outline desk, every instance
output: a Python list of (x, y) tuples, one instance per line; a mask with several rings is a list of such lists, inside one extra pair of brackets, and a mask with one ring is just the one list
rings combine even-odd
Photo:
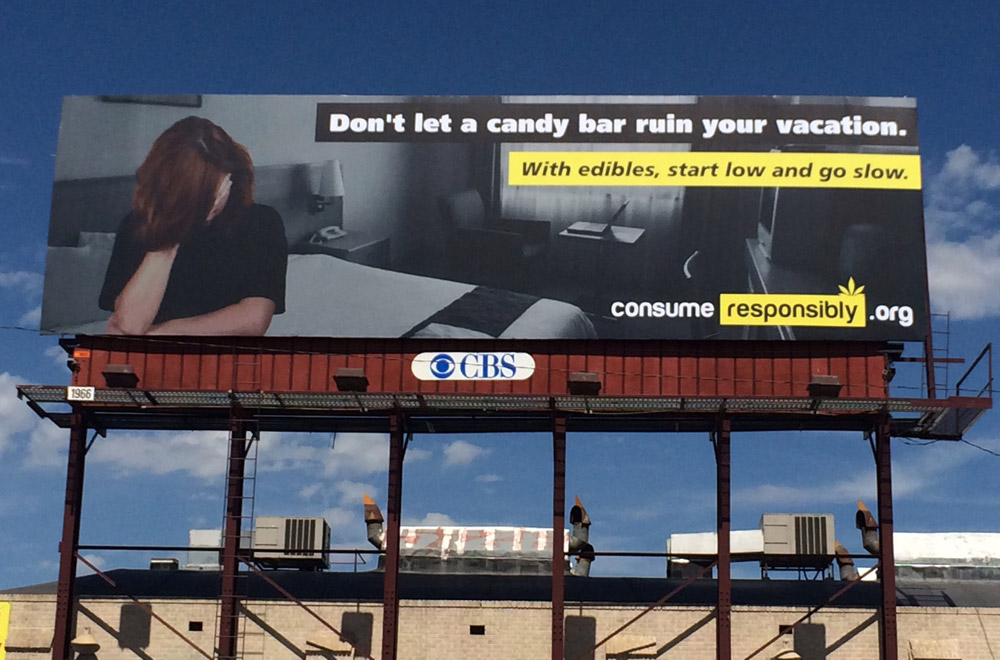
[(312, 243), (305, 241), (293, 247), (290, 251), (294, 253), (311, 254), (327, 254), (350, 262), (382, 268), (388, 268), (390, 264), (390, 238), (359, 230), (349, 230), (346, 234), (336, 239), (323, 243)]
[(610, 233), (602, 235), (586, 234), (572, 232), (567, 228), (560, 232), (559, 235), (570, 238), (577, 238), (585, 240), (632, 245), (638, 242), (646, 230), (644, 228), (617, 226), (612, 226)]
[(577, 305), (606, 316), (611, 300), (622, 295), (629, 290), (634, 290), (641, 281), (645, 266), (644, 246), (640, 241), (646, 230), (638, 227), (613, 226), (608, 234), (600, 235), (574, 233), (566, 229), (559, 232), (559, 236), (569, 240), (563, 240), (568, 252), (570, 285), (574, 292), (582, 293), (584, 298), (573, 300)]

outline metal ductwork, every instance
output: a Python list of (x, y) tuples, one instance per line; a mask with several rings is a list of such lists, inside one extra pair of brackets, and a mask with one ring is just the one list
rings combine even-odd
[(383, 527), (384, 519), (378, 506), (367, 494), (363, 494), (364, 512), (364, 518), (367, 528), (367, 537), (370, 543), (378, 549), (382, 549), (384, 538), (384, 529)]
[(861, 500), (857, 501), (858, 509), (856, 515), (856, 527), (861, 530), (862, 540), (862, 544), (866, 551), (874, 555), (879, 555), (879, 550), (878, 525), (874, 517)]
[(577, 562), (570, 574), (585, 577), (589, 576), (590, 567), (595, 558), (594, 548), (589, 542), (589, 529), (591, 521), (578, 496), (574, 495), (574, 504), (570, 512), (570, 522), (572, 526), (572, 531), (569, 538), (569, 554), (577, 554)]
[(835, 540), (835, 546), (834, 546), (836, 562), (837, 562), (840, 580), (845, 581), (855, 581), (860, 578), (849, 552), (840, 542)]

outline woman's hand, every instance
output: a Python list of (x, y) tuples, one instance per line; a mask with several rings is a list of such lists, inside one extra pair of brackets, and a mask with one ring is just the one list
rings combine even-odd
[(139, 266), (115, 300), (114, 311), (108, 321), (106, 334), (116, 334), (141, 335), (147, 333), (151, 327), (161, 304), (178, 248), (176, 244), (166, 249), (147, 252)]

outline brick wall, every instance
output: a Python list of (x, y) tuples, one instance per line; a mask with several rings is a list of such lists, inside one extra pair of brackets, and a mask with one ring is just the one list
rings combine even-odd
[[(550, 610), (547, 603), (479, 601), (402, 601), (400, 611), (399, 656), (406, 660), (499, 660), (547, 658), (550, 652)], [(591, 656), (596, 660), (648, 657), (715, 660), (715, 621), (712, 607), (672, 607), (651, 612)], [(87, 629), (100, 643), (99, 660), (148, 658), (158, 660), (198, 658), (198, 653), (156, 620), (144, 621), (129, 600), (83, 599), (77, 615), (77, 633)], [(351, 657), (349, 647), (337, 641), (336, 636), (300, 607), (284, 601), (251, 601), (246, 604), (244, 657), (274, 659)], [(1000, 652), (1000, 609), (902, 607), (898, 608), (899, 658), (910, 658), (911, 642), (917, 646), (940, 642), (957, 651), (961, 660), (993, 660)], [(794, 648), (806, 659), (869, 660), (878, 656), (878, 616), (873, 609), (824, 609), (791, 634), (771, 644), (758, 658), (769, 659), (782, 650)], [(641, 610), (636, 606), (566, 606), (566, 656), (578, 656)], [(806, 612), (805, 608), (769, 607), (734, 607), (732, 621), (733, 658), (744, 658), (778, 633), (779, 626), (790, 624)], [(312, 610), (335, 627), (350, 633), (377, 659), (381, 652), (381, 606), (376, 603), (310, 603)], [(188, 600), (148, 600), (156, 612), (211, 655), (215, 643), (217, 608), (216, 602)], [(52, 628), (55, 596), (0, 595), (0, 599), (12, 602), (9, 637), (15, 641), (25, 629)], [(7, 660), (36, 660), (49, 657), (51, 651), (7, 649)], [(630, 646), (637, 647), (632, 654), (614, 652)]]

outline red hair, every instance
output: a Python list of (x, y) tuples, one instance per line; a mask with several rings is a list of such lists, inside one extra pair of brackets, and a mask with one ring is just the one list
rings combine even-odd
[(178, 121), (156, 139), (144, 161), (136, 171), (136, 183), (131, 202), (136, 221), (136, 239), (148, 250), (159, 250), (175, 245), (185, 238), (194, 227), (206, 222), (214, 203), (219, 184), (227, 174), (231, 175), (232, 185), (226, 207), (213, 222), (222, 221), (253, 203), (253, 164), (247, 149), (236, 142), (221, 128), (207, 119), (192, 116)]

